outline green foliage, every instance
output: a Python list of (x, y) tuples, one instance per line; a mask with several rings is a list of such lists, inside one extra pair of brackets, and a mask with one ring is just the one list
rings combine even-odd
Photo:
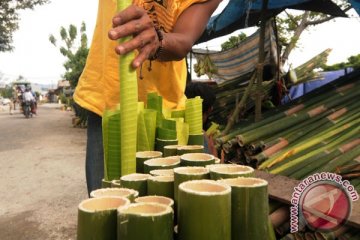
[(0, 96), (4, 97), (5, 98), (12, 98), (12, 88), (8, 86), (6, 88), (2, 89), (0, 89)]
[(338, 63), (331, 65), (326, 65), (322, 66), (323, 70), (326, 71), (333, 71), (343, 69), (349, 67), (351, 67), (355, 69), (359, 69), (360, 67), (360, 54), (351, 56), (347, 59), (349, 61), (345, 62)]
[(241, 33), (237, 36), (232, 36), (225, 42), (221, 44), (221, 47), (223, 51), (226, 50), (233, 48), (237, 46), (247, 37), (245, 33)]
[(0, 0), (0, 52), (12, 51), (15, 48), (12, 46), (13, 40), (13, 33), (18, 29), (18, 25), (19, 17), (18, 12), (19, 10), (32, 9), (37, 5), (41, 5), (49, 2), (49, 0), (20, 0), (22, 1), (16, 0)]
[[(61, 54), (67, 58), (67, 59), (63, 65), (66, 71), (63, 75), (63, 79), (69, 80), (72, 88), (76, 87), (80, 76), (85, 66), (86, 60), (89, 52), (88, 43), (86, 32), (86, 26), (84, 22), (83, 22), (80, 28), (80, 40), (78, 37), (78, 32), (77, 27), (71, 24), (69, 25), (68, 29), (61, 27), (59, 32), (61, 40), (64, 44), (63, 46), (59, 46), (59, 50)], [(57, 48), (57, 39), (52, 33), (49, 37), (49, 41)]]

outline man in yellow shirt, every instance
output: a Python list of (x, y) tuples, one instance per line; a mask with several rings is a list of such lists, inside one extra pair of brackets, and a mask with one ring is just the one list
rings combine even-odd
[[(123, 11), (116, 14), (116, 0), (99, 0), (99, 4), (97, 22), (92, 43), (86, 65), (78, 84), (74, 96), (76, 103), (89, 111), (88, 124), (88, 135), (86, 165), (86, 175), (88, 192), (101, 187), (101, 180), (103, 176), (103, 157), (102, 140), (101, 117), (105, 110), (114, 108), (119, 101), (119, 93), (118, 56), (136, 50), (138, 53), (132, 63), (132, 67), (137, 68), (138, 78), (139, 101), (146, 102), (147, 93), (156, 92), (162, 96), (165, 107), (172, 109), (184, 107), (186, 97), (184, 93), (187, 75), (185, 57), (205, 29), (208, 20), (217, 7), (221, 0), (134, 0), (132, 5)], [(129, 36), (134, 36), (123, 44), (118, 44), (116, 40)]]

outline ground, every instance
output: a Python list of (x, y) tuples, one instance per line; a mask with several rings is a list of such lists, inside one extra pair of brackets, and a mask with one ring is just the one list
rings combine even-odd
[(7, 107), (0, 106), (0, 178), (1, 182), (0, 189), (1, 194), (0, 201), (0, 240), (65, 240), (76, 239), (77, 215), (77, 206), (82, 200), (87, 198), (84, 161), (85, 157), (86, 129), (73, 128), (71, 121), (73, 113), (68, 111), (61, 111), (58, 104), (44, 104), (39, 107), (37, 116), (27, 119), (17, 111), (11, 116)]

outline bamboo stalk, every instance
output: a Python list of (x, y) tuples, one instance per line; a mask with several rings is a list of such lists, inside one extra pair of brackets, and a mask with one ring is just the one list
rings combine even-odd
[(128, 199), (132, 202), (133, 202), (135, 198), (137, 198), (139, 194), (138, 191), (132, 189), (124, 188), (104, 188), (100, 189), (94, 190), (90, 193), (90, 197), (92, 198), (107, 197), (117, 196), (118, 197), (124, 197)]
[(139, 192), (139, 196), (143, 196), (147, 195), (147, 179), (152, 175), (147, 174), (133, 173), (135, 174), (130, 174), (123, 176), (120, 178), (121, 184), (122, 187), (133, 189)]
[(180, 157), (176, 156), (170, 156), (172, 157), (156, 158), (150, 159), (145, 161), (144, 164), (144, 173), (149, 174), (150, 172), (150, 171), (158, 169), (172, 169), (180, 166)]
[(153, 203), (162, 204), (168, 206), (172, 208), (174, 207), (174, 201), (170, 198), (163, 196), (152, 195), (148, 195), (148, 196), (139, 197), (135, 199), (135, 203)]
[(210, 179), (214, 180), (218, 180), (222, 179), (240, 177), (254, 177), (255, 175), (254, 169), (252, 167), (243, 165), (233, 164), (215, 164), (211, 165), (206, 166), (209, 168), (210, 172)]
[(155, 195), (162, 196), (174, 199), (174, 176), (153, 176), (148, 178), (147, 187), (147, 194), (150, 195)]
[(141, 151), (136, 153), (136, 172), (139, 173), (144, 173), (144, 162), (147, 160), (155, 158), (159, 158), (163, 156), (162, 152), (158, 151)]
[(180, 156), (180, 165), (183, 166), (204, 166), (215, 163), (215, 158), (213, 155), (205, 153), (188, 153)]
[(153, 176), (174, 176), (174, 170), (172, 169), (158, 169), (150, 171), (150, 174)]

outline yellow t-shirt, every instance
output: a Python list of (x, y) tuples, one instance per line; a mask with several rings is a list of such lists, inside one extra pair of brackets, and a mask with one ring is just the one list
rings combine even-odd
[[(74, 99), (80, 106), (101, 116), (105, 109), (110, 109), (116, 106), (120, 100), (119, 94), (120, 88), (118, 69), (119, 63), (119, 57), (115, 52), (116, 41), (113, 41), (108, 38), (108, 32), (112, 26), (112, 18), (116, 12), (116, 0), (99, 0), (97, 20), (92, 42), (86, 64), (83, 72), (80, 78), (74, 94)], [(146, 102), (147, 93), (152, 92), (156, 92), (163, 97), (164, 107), (172, 109), (183, 108), (186, 98), (184, 94), (187, 73), (185, 59), (178, 61), (165, 62), (153, 61), (151, 73), (148, 71), (149, 61), (145, 61), (142, 67), (143, 80), (138, 78), (139, 101)], [(154, 19), (162, 30), (166, 32), (171, 32), (178, 18), (184, 9), (193, 4), (199, 2), (203, 2), (207, 0), (157, 0), (153, 1), (145, 0), (134, 0), (134, 4), (142, 7), (152, 13), (150, 16)], [(156, 12), (150, 11), (155, 8)]]

